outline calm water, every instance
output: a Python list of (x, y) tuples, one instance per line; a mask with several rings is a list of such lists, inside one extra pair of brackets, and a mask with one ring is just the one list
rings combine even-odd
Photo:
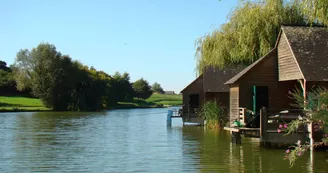
[(135, 109), (131, 110), (118, 110), (100, 113), (0, 113), (0, 139), (1, 143), (0, 152), (0, 172), (94, 172), (214, 172), (241, 172), (246, 173), (250, 172), (277, 173), (285, 172), (292, 173), (328, 172), (328, 163), (324, 161), (327, 155), (323, 152), (314, 153), (311, 161), (309, 154), (297, 161), (296, 166), (290, 169), (287, 161), (283, 159), (285, 150), (277, 150), (260, 148), (257, 140), (243, 139), (242, 146), (231, 146), (229, 133), (203, 129), (202, 127), (188, 126), (183, 127), (180, 119), (174, 119), (172, 127), (166, 127), (166, 115), (167, 109)]

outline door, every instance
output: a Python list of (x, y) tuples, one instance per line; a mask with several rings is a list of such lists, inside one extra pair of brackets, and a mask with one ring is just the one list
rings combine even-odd
[(260, 118), (259, 113), (260, 109), (264, 107), (268, 108), (269, 106), (269, 98), (268, 87), (266, 86), (253, 86), (253, 112), (254, 112), (256, 116), (254, 119), (253, 123), (253, 127), (259, 128), (260, 126)]
[(256, 86), (256, 103), (255, 101), (256, 108), (256, 112), (259, 112), (262, 107), (264, 107), (268, 108), (269, 104), (269, 100), (268, 87), (266, 86)]
[(199, 94), (193, 94), (189, 95), (189, 102), (190, 108), (199, 108)]

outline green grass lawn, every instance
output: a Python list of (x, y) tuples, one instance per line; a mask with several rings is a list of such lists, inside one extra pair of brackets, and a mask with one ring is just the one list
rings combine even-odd
[(50, 110), (47, 108), (45, 108), (40, 100), (41, 99), (22, 97), (14, 97), (16, 96), (10, 97), (4, 96), (0, 96), (0, 111), (37, 111)]
[(157, 104), (169, 105), (173, 106), (178, 105), (182, 105), (182, 95), (174, 95), (158, 94), (153, 94), (150, 98), (146, 99), (147, 102), (151, 102)]
[[(44, 107), (40, 99), (23, 97), (19, 97), (11, 96), (13, 97), (4, 96), (0, 96), (0, 112), (17, 111), (40, 111), (51, 110), (45, 107)], [(182, 103), (182, 96), (180, 95), (173, 95), (157, 94), (153, 94), (151, 97), (145, 100), (135, 99), (133, 101), (129, 102), (119, 102), (118, 106), (114, 107), (117, 108), (140, 108), (153, 107), (174, 106), (181, 105)]]
[(157, 94), (153, 94), (151, 97), (145, 100), (135, 99), (133, 101), (129, 102), (119, 102), (118, 108), (123, 108), (144, 107), (156, 107), (169, 106), (173, 106), (182, 105), (182, 95), (173, 95)]

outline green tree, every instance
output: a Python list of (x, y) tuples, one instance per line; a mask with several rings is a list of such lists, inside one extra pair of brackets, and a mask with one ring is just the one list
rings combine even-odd
[(317, 23), (321, 25), (328, 26), (328, 0), (293, 0), (299, 3), (298, 4), (300, 7), (301, 5), (301, 11), (304, 15), (310, 24), (311, 23)]
[(133, 88), (136, 94), (136, 97), (141, 99), (145, 99), (149, 98), (152, 94), (152, 91), (150, 86), (147, 80), (145, 80), (142, 78), (138, 80), (133, 83)]
[(67, 56), (62, 56), (60, 52), (57, 51), (55, 46), (47, 43), (41, 43), (35, 48), (30, 51), (26, 49), (18, 51), (14, 66), (14, 74), (18, 89), (21, 90), (25, 88), (30, 87), (34, 95), (42, 100), (43, 104), (47, 107), (53, 108), (55, 110), (66, 110), (70, 99), (70, 94), (73, 87), (68, 84), (72, 84), (71, 80), (74, 74), (70, 73), (71, 64), (71, 59)]
[(164, 92), (164, 91), (160, 84), (156, 82), (152, 85), (152, 87), (151, 88), (153, 92), (161, 93), (162, 95)]
[(70, 57), (64, 56), (59, 52), (57, 51), (55, 46), (47, 43), (42, 43), (30, 51), (26, 49), (18, 52), (14, 66), (14, 74), (18, 89), (23, 89), (27, 87), (31, 87), (34, 96), (40, 98), (45, 106), (57, 111), (60, 110), (98, 110), (103, 108), (103, 95), (106, 90), (106, 83), (99, 77), (98, 72), (94, 69), (90, 69), (87, 67), (76, 61), (72, 61)]
[(125, 72), (125, 73), (122, 74), (118, 72), (117, 72), (113, 75), (114, 85), (114, 95), (116, 102), (128, 101), (133, 99), (135, 95), (132, 85), (130, 82), (130, 78), (129, 74)]
[[(197, 69), (199, 73), (202, 73), (206, 66), (214, 66), (222, 68), (233, 66), (247, 66), (271, 50), (275, 45), (281, 25), (298, 25), (325, 24), (326, 18), (322, 17), (324, 12), (327, 8), (323, 3), (319, 3), (313, 7), (310, 5), (315, 1), (305, 0), (259, 0), (255, 1), (245, 0), (241, 0), (236, 8), (231, 13), (228, 17), (228, 22), (224, 24), (219, 28), (196, 40), (196, 52), (195, 56), (197, 61)], [(310, 9), (315, 9), (319, 7), (320, 13), (311, 14), (315, 20), (309, 17)], [(323, 2), (327, 0), (320, 0)]]
[(14, 94), (16, 91), (15, 86), (15, 82), (13, 78), (12, 71), (9, 67), (8, 68), (6, 62), (2, 61), (0, 61), (0, 95), (7, 95)]
[(11, 67), (8, 67), (6, 62), (0, 60), (0, 95), (6, 95), (10, 96), (15, 95), (26, 96), (31, 97), (30, 90), (30, 88), (27, 88), (21, 91), (18, 91), (16, 87), (16, 83), (14, 77)]

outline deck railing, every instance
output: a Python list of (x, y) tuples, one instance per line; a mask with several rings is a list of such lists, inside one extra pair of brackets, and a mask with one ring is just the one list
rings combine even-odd
[(200, 109), (199, 107), (185, 106), (183, 106), (182, 109), (182, 116), (185, 117), (198, 117), (198, 112), (199, 114)]
[(305, 127), (300, 127), (296, 132), (286, 135), (287, 131), (284, 130), (279, 128), (279, 125), (283, 125), (288, 123), (299, 118), (303, 117), (305, 115), (300, 111), (283, 111), (276, 113), (270, 113), (264, 108), (263, 107), (260, 111), (260, 132), (261, 142), (265, 144), (268, 143), (295, 143), (299, 140), (303, 141), (307, 138), (308, 134), (308, 133)]

